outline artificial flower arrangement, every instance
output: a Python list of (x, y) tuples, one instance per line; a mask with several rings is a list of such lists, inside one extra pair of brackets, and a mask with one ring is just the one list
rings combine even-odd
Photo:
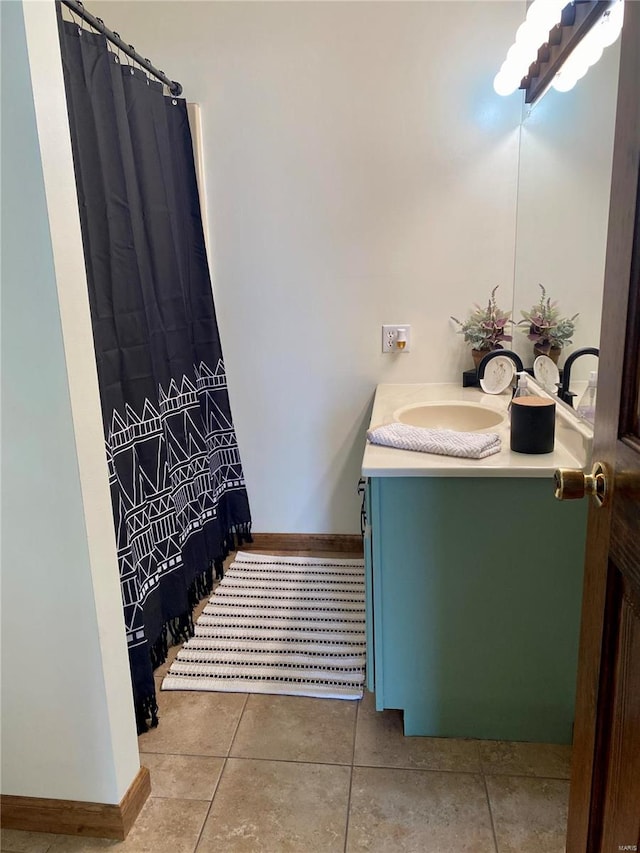
[(504, 312), (498, 307), (496, 299), (496, 292), (499, 286), (495, 286), (492, 290), (487, 304), (484, 308), (477, 304), (467, 320), (463, 322), (454, 317), (450, 317), (460, 326), (459, 333), (464, 335), (465, 342), (470, 344), (474, 352), (481, 353), (480, 359), (489, 351), (502, 348), (502, 341), (512, 341), (512, 336), (507, 333), (507, 326), (513, 322), (510, 318), (510, 312)]
[(548, 297), (544, 285), (540, 284), (541, 292), (540, 300), (528, 311), (521, 311), (523, 319), (516, 324), (528, 329), (527, 336), (534, 344), (536, 354), (557, 355), (560, 349), (566, 345), (572, 343), (572, 337), (575, 331), (576, 321), (578, 314), (568, 317), (561, 317), (557, 302)]

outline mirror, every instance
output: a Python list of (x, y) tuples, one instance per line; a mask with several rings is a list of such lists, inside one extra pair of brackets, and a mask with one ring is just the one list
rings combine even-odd
[[(618, 78), (620, 43), (619, 38), (569, 93), (561, 93), (551, 89), (532, 107), (524, 105), (521, 127), (514, 271), (514, 321), (521, 319), (521, 310), (529, 310), (541, 297), (540, 282), (546, 289), (547, 295), (557, 302), (562, 316), (578, 315), (572, 343), (563, 349), (559, 359), (560, 369), (569, 352), (587, 346), (599, 346), (600, 327)], [(513, 347), (528, 368), (534, 363), (533, 343), (527, 339), (527, 328), (519, 327), (514, 330)], [(589, 371), (597, 368), (597, 359), (591, 355), (577, 359), (571, 371), (571, 384), (587, 380)]]

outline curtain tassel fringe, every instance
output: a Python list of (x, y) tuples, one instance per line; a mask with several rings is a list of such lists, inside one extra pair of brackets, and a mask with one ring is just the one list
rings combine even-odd
[(142, 734), (152, 728), (158, 727), (158, 709), (155, 694), (135, 701), (135, 711), (137, 730), (138, 735)]

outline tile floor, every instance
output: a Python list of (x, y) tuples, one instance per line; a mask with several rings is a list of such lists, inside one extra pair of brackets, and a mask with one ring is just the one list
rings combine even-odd
[[(125, 842), (9, 831), (2, 832), (1, 849), (5, 853), (89, 853), (107, 848), (130, 853), (375, 853), (559, 853), (563, 850), (569, 782), (570, 747), (517, 743), (403, 737), (400, 712), (376, 713), (371, 693), (359, 702), (262, 695), (159, 692), (161, 726), (139, 737), (141, 761), (152, 773), (152, 793)], [(170, 661), (157, 672), (158, 688)], [(315, 555), (308, 552), (287, 552), (291, 555)]]

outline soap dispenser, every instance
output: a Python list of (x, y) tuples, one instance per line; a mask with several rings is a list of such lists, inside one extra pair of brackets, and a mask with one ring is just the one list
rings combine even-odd
[(587, 387), (576, 409), (577, 413), (593, 424), (595, 420), (595, 414), (597, 391), (597, 371), (591, 371), (590, 373)]
[(524, 370), (517, 373), (518, 378), (516, 387), (512, 399), (519, 397), (531, 395), (528, 386), (527, 374)]
[(529, 396), (530, 392), (528, 388), (527, 377), (526, 371), (519, 371), (517, 374), (517, 382), (512, 395), (512, 399), (508, 407), (508, 412), (511, 413), (512, 404), (514, 399), (525, 396)]

